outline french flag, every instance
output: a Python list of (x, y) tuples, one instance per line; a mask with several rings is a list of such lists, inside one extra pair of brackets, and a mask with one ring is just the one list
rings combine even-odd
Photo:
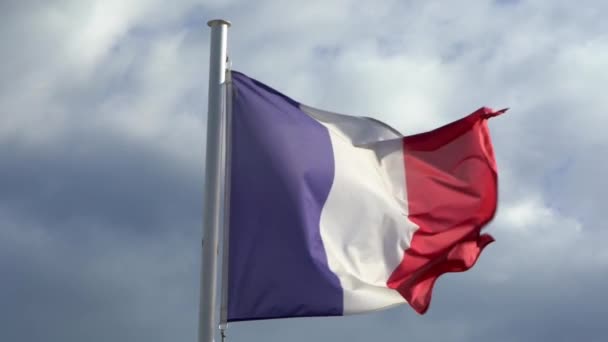
[(484, 247), (494, 240), (480, 231), (493, 218), (497, 205), (497, 169), (486, 119), (504, 112), (483, 108), (457, 121), (429, 132), (405, 137), (391, 127), (374, 119), (337, 114), (306, 106), (239, 72), (231, 71), (230, 83), (231, 127), (229, 211), (224, 280), (225, 296), (222, 321), (228, 322), (295, 317), (336, 316), (367, 312), (407, 303), (421, 315), (428, 309), (434, 283), (442, 273), (466, 271), (474, 265)]

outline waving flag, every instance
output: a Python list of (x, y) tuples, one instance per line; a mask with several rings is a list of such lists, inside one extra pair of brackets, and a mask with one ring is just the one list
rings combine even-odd
[(442, 273), (465, 271), (473, 266), (484, 247), (494, 240), (488, 235), (481, 234), (481, 229), (493, 218), (497, 204), (497, 171), (486, 119), (503, 112), (483, 108), (451, 124), (423, 134), (404, 137), (386, 124), (372, 119), (331, 113), (306, 106), (241, 73), (232, 71), (232, 103), (228, 253), (225, 281), (227, 300), (223, 309), (227, 321), (259, 320), (276, 318), (344, 315), (377, 310), (408, 302), (421, 315), (428, 309), (434, 282)]

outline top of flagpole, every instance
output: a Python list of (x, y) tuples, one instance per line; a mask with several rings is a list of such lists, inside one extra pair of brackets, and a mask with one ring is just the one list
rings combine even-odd
[(223, 19), (211, 19), (213, 20), (209, 20), (207, 23), (208, 26), (211, 27), (218, 24), (224, 24), (228, 26), (229, 27), (231, 26), (231, 22)]

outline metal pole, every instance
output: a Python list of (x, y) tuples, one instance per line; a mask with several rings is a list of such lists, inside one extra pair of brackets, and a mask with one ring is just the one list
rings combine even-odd
[(223, 89), (225, 81), (227, 46), (227, 32), (230, 25), (228, 21), (219, 19), (209, 21), (208, 24), (211, 28), (211, 35), (209, 69), (208, 111), (207, 126), (206, 165), (204, 192), (202, 257), (201, 268), (198, 342), (213, 342), (217, 325), (216, 312), (218, 262), (218, 242), (220, 218), (220, 207), (222, 191), (221, 187), (222, 183), (223, 169), (221, 152), (222, 148), (221, 134), (223, 118), (224, 102)]
[[(231, 179), (231, 161), (232, 151), (231, 147), (232, 137), (232, 100), (233, 96), (232, 77), (230, 70), (226, 74), (226, 89), (225, 93), (226, 99), (226, 106), (224, 118), (223, 143), (224, 186), (223, 217), (222, 227), (223, 231), (222, 244), (222, 259), (221, 282), (220, 327), (220, 332), (222, 336), (222, 342), (225, 340), (225, 331), (227, 327), (227, 309), (229, 273), (229, 243), (230, 221), (230, 201)], [(231, 65), (228, 65), (229, 70)]]

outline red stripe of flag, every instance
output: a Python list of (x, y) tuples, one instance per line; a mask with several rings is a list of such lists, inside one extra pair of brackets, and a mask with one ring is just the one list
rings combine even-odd
[(488, 108), (482, 108), (464, 118), (432, 131), (403, 138), (406, 181), (408, 196), (409, 219), (420, 227), (413, 236), (410, 248), (406, 250), (402, 261), (388, 280), (387, 285), (399, 292), (418, 313), (423, 314), (427, 311), (431, 300), (433, 286), (438, 277), (447, 272), (463, 272), (473, 267), (483, 249), (494, 240), (490, 235), (481, 234), (481, 230), (494, 216), (497, 205), (497, 169), (487, 123), (488, 118), (504, 113), (506, 109), (495, 111)]

